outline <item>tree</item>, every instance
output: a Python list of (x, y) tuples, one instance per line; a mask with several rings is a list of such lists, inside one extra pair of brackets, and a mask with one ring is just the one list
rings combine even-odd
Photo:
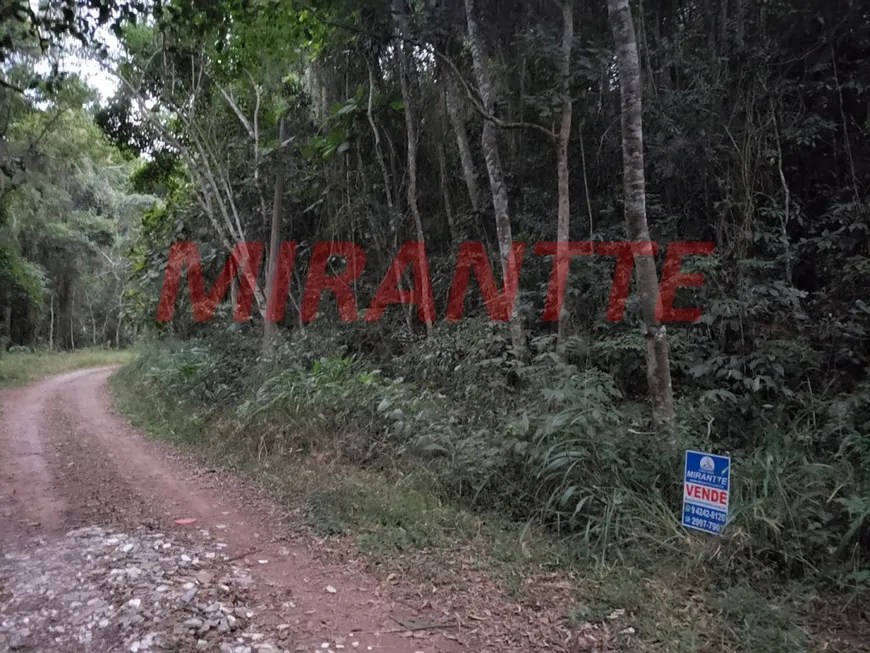
[[(573, 0), (563, 0), (562, 10), (563, 14), (562, 57), (560, 68), (562, 102), (560, 128), (557, 141), (558, 209), (557, 243), (567, 243), (570, 239), (570, 189), (568, 151), (570, 140), (572, 116), (572, 102), (570, 90), (571, 57), (574, 28)], [(560, 345), (564, 345), (565, 331), (565, 317), (560, 313), (558, 320), (558, 336)], [(555, 265), (567, 265), (567, 257), (562, 261), (563, 256), (557, 252)]]
[[(399, 62), (399, 73), (401, 93), (404, 107), (405, 125), (407, 140), (408, 185), (407, 189), (408, 203), (414, 223), (417, 239), (425, 249), (425, 236), (418, 201), (418, 186), (417, 159), (418, 145), (417, 124), (415, 120), (415, 105), (412, 93), (415, 67), (408, 43), (410, 32), (409, 23), (403, 0), (392, 0), (392, 11), (398, 34), (398, 38), (395, 45)], [(421, 296), (428, 296), (431, 292), (429, 278), (418, 280), (421, 285)], [(432, 323), (426, 321), (427, 334), (432, 335)]]
[(121, 345), (125, 319), (122, 297), (125, 291), (128, 263), (123, 254), (137, 221), (154, 199), (131, 190), (128, 179), (136, 166), (111, 147), (79, 100), (87, 97), (80, 81), (70, 77), (63, 82), (69, 89), (43, 109), (32, 107), (10, 126), (9, 154), (26, 162), (5, 199), (9, 222), (0, 231), (0, 293), (5, 337), (14, 344), (47, 344), (69, 350), (84, 342), (92, 344), (112, 341)]
[[(620, 87), (624, 201), (624, 208), (627, 231), (630, 241), (650, 243), (650, 236), (646, 214), (646, 193), (644, 173), (642, 102), (642, 91), (637, 40), (628, 0), (608, 0), (608, 8), (615, 44)], [(636, 267), (643, 321), (646, 356), (647, 378), (655, 422), (663, 428), (670, 428), (674, 419), (674, 402), (671, 378), (668, 340), (665, 326), (659, 322), (657, 311), (659, 287), (653, 252), (636, 256)]]
[[(275, 172), (275, 186), (268, 255), (266, 294), (267, 304), (272, 301), (278, 279), (279, 269), (279, 255), (281, 239), (281, 223), (283, 216), (283, 201), (285, 189), (284, 184), (283, 156), (281, 152), (286, 139), (285, 128), (285, 122), (282, 116), (279, 127), (279, 144), (278, 161)], [(277, 321), (270, 320), (268, 315), (264, 321), (263, 345), (264, 351), (268, 351), (274, 344), (277, 333)]]
[[(508, 194), (500, 157), (496, 125), (490, 120), (484, 120), (481, 140), (481, 144), (488, 171), (495, 217), (501, 267), (505, 284), (511, 275), (513, 239), (509, 207)], [(465, 0), (465, 5), (469, 43), (478, 87), (484, 111), (490, 115), (494, 115), (495, 107), (495, 92), (492, 85), (474, 0)], [(510, 325), (512, 344), (516, 355), (522, 359), (527, 357), (527, 349), (525, 333), (515, 303), (511, 310)]]
[(465, 120), (460, 108), (461, 97), (449, 70), (445, 70), (444, 92), (446, 101), (446, 107), (455, 136), (464, 178), (472, 210), (476, 213), (480, 207), (480, 194), (473, 159), (466, 128)]

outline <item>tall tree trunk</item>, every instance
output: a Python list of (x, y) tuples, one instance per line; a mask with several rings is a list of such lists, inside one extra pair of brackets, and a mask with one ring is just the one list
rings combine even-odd
[[(482, 148), (486, 162), (493, 201), (502, 271), (505, 282), (510, 276), (510, 266), (512, 251), (512, 231), (510, 219), (508, 197), (499, 151), (496, 127), (491, 120), (483, 120)], [(494, 114), (495, 104), (494, 93), (490, 78), (488, 64), (484, 50), (483, 40), (477, 20), (474, 0), (465, 0), (469, 42), (480, 95), (486, 112), (490, 115)], [(516, 356), (524, 361), (528, 355), (524, 330), (514, 303), (510, 318), (510, 329), (512, 344)]]
[(62, 273), (60, 283), (60, 289), (58, 305), (59, 310), (58, 321), (58, 336), (57, 341), (60, 349), (68, 349), (70, 350), (75, 348), (74, 337), (74, 327), (73, 323), (74, 319), (74, 296), (73, 281), (71, 277), (71, 273), (67, 270)]
[(390, 221), (393, 222), (393, 230), (397, 229), (400, 222), (400, 210), (396, 204), (400, 198), (394, 196), (392, 189), (393, 186), (390, 173), (387, 168), (381, 142), (380, 132), (374, 120), (373, 109), (373, 102), (375, 83), (375, 79), (373, 69), (370, 62), (368, 67), (369, 79), (369, 93), (367, 109), (367, 116), (373, 136), (375, 147), (375, 154), (381, 171), (385, 197), (387, 205)]
[[(357, 170), (363, 193), (363, 197), (372, 198), (372, 185), (369, 181), (362, 155), (362, 139), (359, 137), (354, 148), (356, 153), (357, 161)], [(385, 254), (388, 252), (387, 236), (383, 233), (383, 224), (377, 220), (376, 214), (372, 211), (366, 211), (373, 239), (377, 245), (379, 251)]]
[(439, 127), (439, 132), (436, 137), (437, 141), (435, 145), (438, 160), (442, 202), (449, 232), (449, 241), (452, 247), (458, 241), (459, 237), (457, 233), (450, 195), (450, 187), (444, 143), (447, 139), (449, 130), (446, 107), (446, 92), (443, 86), (439, 89), (438, 123)]
[(460, 110), (460, 98), (449, 71), (445, 90), (447, 111), (456, 140), (465, 182), (473, 212), (478, 213), (480, 206), (480, 193), (479, 189), (464, 119)]
[[(716, 0), (704, 0), (703, 8), (704, 22), (704, 31), (706, 32), (709, 54), (711, 57), (715, 57), (716, 51)], [(683, 35), (677, 38), (683, 39), (685, 34), (683, 31)], [(608, 4), (610, 7), (610, 0), (608, 0)]]
[[(557, 143), (558, 202), (557, 247), (561, 247), (569, 241), (570, 223), (570, 192), (568, 156), (572, 116), (572, 102), (570, 92), (570, 65), (573, 35), (573, 0), (564, 0), (563, 15), (562, 60), (560, 66), (562, 100), (561, 125)], [(564, 344), (566, 311), (562, 308), (558, 320), (558, 343), (561, 348)], [(567, 267), (569, 263), (568, 257), (557, 253), (555, 265)], [(563, 302), (559, 301), (558, 305), (563, 308)], [(563, 271), (567, 278), (567, 270)]]
[[(418, 147), (417, 126), (414, 113), (415, 109), (412, 91), (414, 66), (412, 56), (408, 51), (410, 47), (406, 41), (410, 34), (407, 14), (405, 13), (404, 0), (393, 0), (393, 15), (400, 38), (397, 43), (397, 52), (399, 57), (400, 85), (404, 107), (407, 141), (407, 156), (408, 176), (407, 197), (415, 228), (417, 239), (425, 248), (425, 237), (417, 197), (417, 151)], [(427, 297), (432, 291), (427, 287), (430, 281), (427, 277), (414, 281), (422, 285), (420, 297)], [(433, 332), (433, 324), (431, 320), (426, 322), (427, 335), (431, 336)]]
[(449, 232), (449, 240), (451, 245), (454, 245), (458, 239), (454, 217), (450, 200), (449, 185), (449, 179), (447, 169), (446, 157), (443, 142), (439, 141), (436, 146), (439, 166), (439, 171), (442, 201)]
[(13, 308), (10, 295), (7, 295), (8, 299), (4, 307), (3, 320), (5, 334), (8, 339), (8, 344), (12, 344), (12, 340), (13, 336), (12, 331), (12, 318)]
[(50, 296), (50, 318), (49, 341), (49, 349), (51, 352), (54, 348), (54, 326), (55, 322), (54, 303), (54, 293), (52, 292)]
[(12, 292), (7, 290), (4, 294), (3, 313), (3, 334), (8, 338), (10, 343), (12, 339), (11, 321), (12, 315)]
[[(391, 178), (386, 165), (381, 145), (380, 132), (374, 120), (373, 111), (373, 103), (375, 80), (372, 64), (368, 62), (369, 92), (367, 108), (367, 117), (373, 134), (375, 145), (375, 152), (382, 175), (385, 196), (391, 221), (393, 225), (393, 230), (394, 247), (397, 246), (397, 235), (401, 220), (401, 213), (397, 204), (400, 198), (393, 197)], [(405, 312), (405, 316), (409, 331), (413, 331), (410, 306)], [(400, 281), (397, 277), (396, 282), (398, 287)]]
[(124, 298), (123, 286), (118, 302), (118, 312), (115, 331), (115, 339), (116, 347), (119, 348), (120, 346), (120, 333), (122, 324), (123, 314), (123, 296)]
[[(517, 114), (520, 120), (524, 119), (525, 112), (527, 83), (528, 57), (524, 52), (520, 59), (518, 75), (519, 92)], [(521, 213), (525, 208), (527, 199), (525, 189), (527, 171), (529, 167), (527, 157), (520, 156), (514, 171), (516, 182), (520, 189), (520, 193), (518, 199), (518, 211)], [(521, 151), (526, 147), (526, 135), (525, 130), (515, 130), (514, 136), (519, 140), (519, 147)], [(528, 20), (529, 5), (527, 2), (524, 6), (526, 14), (526, 20)]]
[(580, 122), (578, 133), (580, 144), (581, 163), (584, 186), (584, 192), (585, 200), (589, 222), (589, 239), (592, 239), (594, 231), (594, 225), (591, 198), (589, 188), (587, 167), (584, 142), (583, 129), (585, 120)]
[[(650, 236), (646, 217), (640, 68), (636, 36), (628, 0), (608, 0), (608, 8), (616, 49), (621, 95), (621, 118), (624, 178), (624, 208), (629, 239), (636, 242), (650, 242)], [(653, 408), (653, 417), (658, 426), (666, 429), (672, 426), (674, 418), (674, 405), (670, 370), (668, 340), (665, 326), (658, 322), (656, 312), (658, 296), (658, 281), (654, 258), (649, 255), (636, 257), (636, 267), (644, 324), (644, 336), (646, 352), (647, 377)]]
[[(278, 261), (280, 245), (284, 187), (283, 144), (285, 140), (285, 121), (282, 116), (279, 123), (279, 144), (277, 152), (275, 188), (272, 216), (266, 286), (266, 300), (267, 304), (273, 300), (273, 295), (278, 273)], [(278, 328), (277, 322), (270, 321), (267, 308), (264, 324), (263, 339), (263, 351), (267, 354), (275, 344)]]

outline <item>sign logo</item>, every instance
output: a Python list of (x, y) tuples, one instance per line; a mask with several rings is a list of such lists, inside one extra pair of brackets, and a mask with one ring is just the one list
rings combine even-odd
[(688, 528), (719, 535), (727, 522), (730, 490), (730, 457), (686, 450), (684, 481), (682, 525)]

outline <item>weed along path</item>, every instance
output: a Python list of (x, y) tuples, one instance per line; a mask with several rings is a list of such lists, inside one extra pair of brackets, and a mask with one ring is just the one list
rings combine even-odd
[(284, 516), (279, 507), (239, 480), (195, 464), (166, 444), (149, 441), (114, 413), (106, 397), (105, 384), (114, 367), (76, 371), (0, 394), (0, 447), (0, 651), (218, 651), (230, 653), (376, 651), (383, 653), (450, 653), (458, 651), (523, 651), (529, 647), (491, 646), (448, 611), (427, 601), (413, 605), (395, 583), (382, 583), (355, 564), (329, 563), (301, 536), (282, 525)]

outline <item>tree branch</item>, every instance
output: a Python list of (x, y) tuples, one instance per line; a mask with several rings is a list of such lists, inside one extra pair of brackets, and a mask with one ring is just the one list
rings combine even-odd
[[(541, 133), (553, 141), (557, 140), (557, 135), (552, 131), (536, 123), (522, 122), (506, 122), (487, 112), (453, 61), (446, 55), (430, 44), (421, 44), (416, 38), (400, 35), (396, 37), (404, 42), (409, 43), (426, 51), (445, 62), (457, 77), (464, 88), (476, 112), (484, 119), (492, 122), (497, 126), (503, 129), (531, 129)], [(359, 35), (374, 36), (371, 32), (357, 27), (329, 20), (321, 16), (315, 8), (306, 5), (306, 9), (322, 24), (328, 26), (346, 30)]]

